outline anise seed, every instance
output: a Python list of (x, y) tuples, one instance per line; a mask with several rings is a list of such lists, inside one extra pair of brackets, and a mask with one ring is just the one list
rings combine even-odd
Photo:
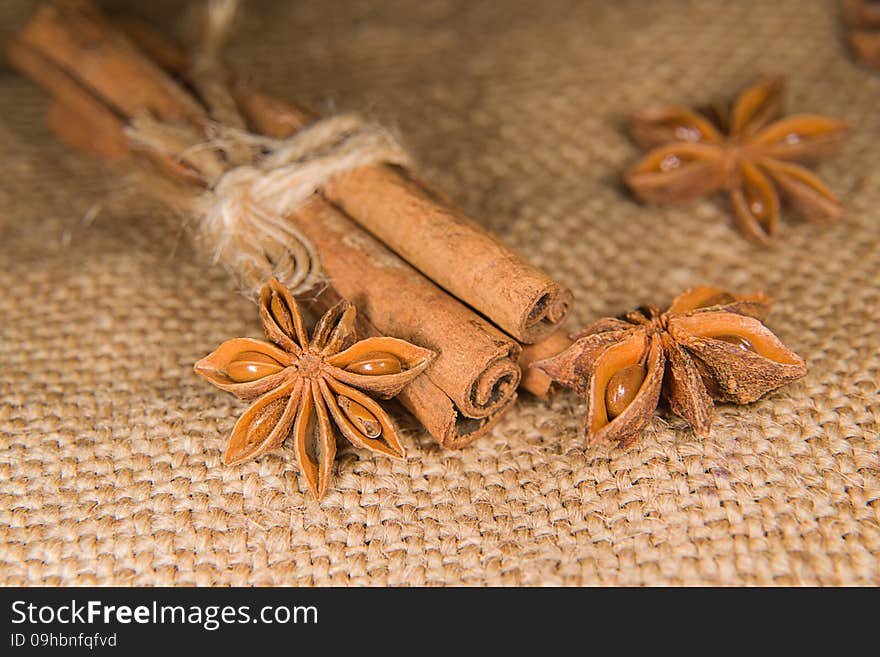
[(744, 351), (754, 351), (754, 348), (751, 342), (745, 337), (733, 334), (724, 334), (713, 336), (713, 339), (723, 341), (739, 347)]
[(270, 356), (254, 351), (247, 351), (240, 354), (235, 360), (229, 363), (225, 369), (228, 376), (236, 382), (241, 383), (250, 382), (278, 372), (283, 369), (282, 365)]
[(382, 428), (381, 424), (375, 416), (367, 409), (362, 405), (340, 394), (337, 398), (338, 404), (348, 419), (365, 435), (370, 438), (376, 438), (380, 436), (382, 432)]
[(605, 391), (605, 406), (609, 420), (613, 419), (622, 414), (636, 396), (647, 374), (645, 367), (638, 363), (621, 369), (610, 378)]
[(348, 365), (344, 370), (357, 374), (375, 376), (400, 373), (403, 369), (402, 365), (399, 359), (391, 353), (385, 352), (370, 352), (359, 358)]

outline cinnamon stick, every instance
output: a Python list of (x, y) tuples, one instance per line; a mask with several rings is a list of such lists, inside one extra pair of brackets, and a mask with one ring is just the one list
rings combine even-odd
[[(275, 138), (287, 137), (316, 119), (315, 114), (310, 111), (257, 90), (244, 88), (230, 79), (232, 91), (240, 108), (256, 131)], [(450, 405), (448, 411), (437, 413), (432, 416), (418, 413), (422, 407), (437, 408), (444, 406), (438, 402), (428, 403), (407, 402), (407, 398), (432, 398), (428, 391), (417, 391), (420, 386), (413, 384), (401, 398), (404, 403), (426, 426), (431, 425), (430, 433), (447, 437), (440, 443), (467, 444), (465, 436), (474, 431), (488, 429), (480, 421), (460, 415)], [(547, 399), (553, 392), (552, 380), (545, 373), (529, 367), (530, 363), (555, 355), (572, 344), (567, 331), (558, 329), (536, 343), (524, 345), (517, 362), (521, 372), (520, 387), (540, 398)], [(189, 64), (185, 54), (166, 38), (148, 26), (136, 21), (125, 20), (119, 22), (119, 27), (141, 48), (153, 58), (163, 63), (163, 68), (176, 75), (184, 75)]]
[[(358, 168), (335, 177), (325, 186), (324, 193), (402, 257), (455, 296), (479, 311), (516, 339), (526, 343), (538, 341), (552, 331), (566, 316), (572, 303), (572, 294), (540, 270), (525, 261), (455, 207), (443, 201), (403, 169), (385, 165)], [(374, 189), (382, 189), (382, 195), (374, 194)]]
[[(385, 165), (358, 167), (334, 177), (325, 186), (323, 192), (327, 197), (404, 259), (454, 296), (477, 310), (519, 341), (532, 344), (547, 336), (566, 317), (572, 302), (572, 294), (540, 270), (526, 262), (437, 193), (432, 191), (402, 168)], [(281, 103), (261, 95), (245, 95), (244, 103), (255, 122), (259, 123), (261, 116), (281, 111), (289, 128), (304, 128), (310, 120), (309, 114), (291, 105), (283, 109), (278, 108)]]
[(53, 104), (49, 114), (50, 126), (66, 144), (100, 157), (115, 159), (126, 155), (131, 151), (124, 133), (124, 123), (122, 119), (72, 77), (38, 52), (28, 47), (15, 38), (7, 43), (7, 56), (10, 62), (28, 77), (43, 81), (44, 86), (53, 89), (56, 96), (65, 99), (63, 108), (57, 102)]
[[(464, 447), (497, 424), (507, 409), (515, 403), (517, 395), (511, 395), (495, 413), (481, 418), (471, 418), (461, 414), (451, 400), (428, 376), (422, 375), (409, 384), (396, 398), (411, 412), (441, 447), (448, 449), (458, 449)], [(333, 287), (328, 287), (311, 304), (312, 310), (318, 314), (331, 307), (341, 298)], [(365, 315), (361, 314), (358, 319), (360, 333), (365, 336), (378, 336), (382, 334), (369, 320)]]
[[(503, 244), (444, 197), (400, 167), (378, 165), (353, 169), (330, 180), (323, 191), (330, 200), (404, 259), (454, 296), (477, 310), (510, 335), (523, 343), (534, 343), (548, 336), (566, 316), (572, 303), (572, 294)], [(238, 90), (237, 99), (256, 125), (268, 124), (264, 131), (268, 136), (283, 137), (310, 124), (316, 117), (309, 111), (264, 95)], [(128, 21), (122, 28), (147, 52), (172, 68), (185, 66), (186, 58), (157, 34)], [(284, 116), (282, 130), (272, 130), (279, 116)]]
[[(334, 292), (352, 301), (381, 333), (396, 336), (437, 351), (441, 354), (421, 379), (430, 382), (432, 386), (412, 384), (398, 397), (445, 448), (462, 446), (479, 435), (513, 403), (521, 375), (515, 360), (519, 354), (519, 346), (425, 278), (332, 205), (316, 197), (290, 219), (318, 248), (324, 270), (331, 281)], [(310, 303), (323, 307), (321, 295)]]
[(18, 35), (19, 40), (44, 54), (75, 75), (86, 88), (102, 99), (118, 114), (130, 117), (140, 113), (147, 113), (163, 120), (200, 123), (206, 115), (196, 99), (164, 73), (118, 30), (108, 28), (109, 24), (96, 6), (86, 0), (58, 0), (43, 5)]
[(522, 373), (521, 388), (542, 399), (548, 399), (553, 394), (553, 383), (550, 377), (542, 371), (530, 367), (531, 363), (553, 356), (563, 351), (573, 344), (572, 340), (568, 337), (568, 331), (558, 329), (542, 341), (523, 348), (518, 361)]
[[(442, 353), (432, 367), (401, 399), (442, 445), (457, 448), (485, 431), (513, 401), (520, 375), (515, 362), (519, 346), (414, 270), (325, 200), (317, 198), (290, 219), (320, 248), (324, 268), (335, 288), (317, 296), (311, 302), (318, 306), (330, 293), (345, 296), (360, 306), (379, 331), (416, 342)], [(70, 106), (71, 91), (68, 84), (57, 85), (57, 80), (79, 79), (83, 86), (128, 119), (156, 106), (175, 119), (183, 118), (195, 125), (205, 125), (206, 112), (189, 96), (83, 0), (59, 0), (52, 11), (40, 10), (16, 42), (18, 49), (29, 48), (59, 69), (61, 76), (30, 68), (24, 70), (58, 97), (54, 112), (62, 112)], [(107, 71), (136, 70), (139, 77), (117, 86)], [(132, 85), (140, 87), (142, 106), (125, 97)], [(275, 128), (280, 129), (288, 117), (279, 112)], [(96, 112), (89, 117), (90, 124), (102, 120), (103, 114)], [(82, 33), (69, 35), (66, 26), (75, 26)], [(61, 54), (55, 48), (62, 43)]]

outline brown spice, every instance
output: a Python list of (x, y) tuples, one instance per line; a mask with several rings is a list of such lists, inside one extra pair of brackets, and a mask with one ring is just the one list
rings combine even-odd
[(518, 361), (522, 373), (521, 388), (542, 399), (548, 399), (554, 392), (553, 381), (547, 374), (536, 368), (531, 367), (532, 363), (549, 358), (563, 351), (572, 345), (572, 341), (569, 337), (567, 330), (559, 329), (538, 343), (524, 346)]
[[(394, 335), (437, 351), (440, 355), (423, 377), (442, 391), (448, 402), (438, 397), (426, 407), (412, 410), (443, 446), (469, 441), (483, 430), (485, 421), (508, 408), (515, 398), (520, 375), (516, 362), (520, 346), (414, 270), (332, 205), (320, 199), (314, 199), (289, 218), (316, 247), (321, 254), (322, 267), (332, 284), (332, 290), (324, 290), (305, 301), (314, 310), (322, 311), (335, 301), (335, 295), (354, 301), (378, 333)], [(431, 429), (438, 421), (450, 430), (439, 432)], [(408, 387), (400, 400), (411, 407)], [(425, 421), (426, 416), (436, 414), (442, 417)], [(459, 416), (471, 419), (461, 425)], [(446, 418), (450, 409), (455, 415)]]
[[(484, 432), (513, 404), (520, 375), (516, 362), (520, 347), (492, 325), (439, 288), (382, 245), (326, 199), (319, 196), (286, 220), (302, 229), (320, 250), (322, 265), (332, 284), (304, 299), (315, 312), (323, 312), (341, 298), (349, 298), (361, 306), (361, 331), (368, 335), (395, 335), (441, 352), (428, 372), (400, 394), (400, 400), (444, 447), (462, 447)], [(192, 117), (189, 124), (174, 124), (192, 132), (209, 123), (210, 110), (187, 95), (186, 88), (153, 64), (153, 60), (175, 67), (186, 59), (148, 28), (135, 30), (152, 43), (149, 58), (120, 34), (118, 29), (85, 0), (60, 0), (44, 7), (9, 46), (21, 68), (56, 96), (58, 119), (53, 125), (65, 125), (64, 140), (81, 148), (92, 135), (79, 133), (76, 126), (104, 125), (108, 146), (128, 148), (122, 129), (126, 122), (158, 106), (169, 116)], [(239, 92), (236, 98), (251, 126), (281, 137), (301, 126), (305, 113), (262, 94)], [(140, 89), (143, 107), (125, 98), (131, 78), (122, 85), (105, 71), (125, 69), (160, 79), (144, 81)], [(189, 184), (201, 184), (200, 163), (169, 158), (161, 161), (165, 171)], [(81, 104), (90, 121), (70, 121), (71, 99), (82, 96), (95, 102)], [(92, 104), (99, 109), (127, 108), (121, 117), (110, 111), (113, 122), (104, 122), (104, 113), (88, 112)], [(22, 66), (36, 57), (47, 65), (39, 68)], [(57, 43), (63, 44), (65, 58), (58, 56)], [(79, 26), (75, 37), (65, 30)], [(189, 98), (178, 107), (173, 104), (183, 97)], [(153, 53), (159, 43), (164, 56)]]
[[(497, 326), (519, 341), (528, 344), (543, 340), (564, 320), (573, 302), (572, 293), (506, 246), (465, 214), (446, 196), (430, 187), (411, 172), (396, 166), (377, 165), (356, 168), (329, 180), (322, 191), (327, 198), (406, 261), (442, 288), (488, 318)], [(233, 93), (240, 108), (258, 131), (272, 137), (286, 137), (317, 119), (312, 112), (233, 83)], [(131, 20), (119, 26), (154, 59), (170, 64), (173, 74), (185, 74), (187, 65), (182, 53), (160, 35)]]
[(844, 23), (849, 27), (848, 39), (852, 48), (861, 61), (870, 67), (880, 69), (880, 0), (845, 0), (843, 6)]
[(716, 288), (699, 287), (679, 295), (664, 313), (652, 305), (637, 309), (620, 318), (603, 318), (573, 336), (575, 343), (560, 354), (531, 364), (558, 383), (573, 388), (586, 398), (586, 436), (589, 444), (606, 442), (619, 443), (625, 447), (633, 443), (649, 421), (661, 397), (667, 401), (673, 413), (685, 419), (697, 435), (706, 435), (711, 425), (713, 400), (747, 403), (806, 375), (806, 365), (798, 355), (788, 349), (762, 323), (770, 309), (770, 300), (761, 293), (746, 296), (734, 295)]
[(321, 499), (326, 492), (336, 451), (335, 428), (355, 446), (400, 459), (405, 458), (405, 450), (390, 418), (381, 406), (366, 393), (388, 398), (395, 395), (427, 368), (435, 357), (435, 353), (395, 338), (375, 337), (356, 341), (356, 308), (344, 300), (323, 315), (309, 338), (297, 304), (285, 287), (273, 279), (261, 292), (260, 313), (264, 330), (271, 342), (242, 338), (230, 340), (195, 365), (195, 371), (217, 386), (253, 403), (243, 414), (234, 427), (224, 458), (226, 465), (243, 463), (280, 446), (292, 432), (296, 456), (302, 473), (316, 498)]
[(673, 203), (689, 201), (721, 190), (728, 191), (740, 231), (755, 242), (768, 243), (775, 237), (780, 210), (780, 193), (799, 214), (815, 223), (839, 218), (844, 210), (834, 195), (817, 177), (801, 164), (814, 163), (838, 146), (848, 128), (844, 123), (823, 116), (802, 114), (781, 119), (783, 84), (782, 78), (766, 78), (741, 93), (728, 111), (720, 110), (717, 122), (686, 107), (665, 107), (646, 110), (631, 117), (632, 135), (642, 148), (651, 150), (625, 175), (626, 183), (640, 200), (651, 203)]

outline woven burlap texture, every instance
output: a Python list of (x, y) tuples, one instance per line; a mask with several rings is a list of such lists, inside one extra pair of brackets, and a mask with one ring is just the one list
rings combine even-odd
[[(342, 448), (332, 489), (320, 505), (310, 498), (288, 449), (236, 468), (221, 466), (222, 448), (243, 404), (193, 375), (192, 364), (227, 338), (261, 334), (255, 306), (235, 294), (231, 279), (195, 256), (179, 220), (148, 201), (119, 172), (63, 148), (45, 127), (46, 95), (7, 69), (0, 76), (0, 441), (0, 584), (205, 585), (880, 584), (880, 486), (878, 384), (880, 369), (880, 77), (855, 65), (843, 44), (835, 1), (496, 2), (361, 2), (250, 2), (227, 52), (242, 74), (276, 93), (323, 110), (359, 110), (400, 131), (427, 177), (508, 242), (576, 292), (570, 328), (648, 301), (663, 304), (688, 285), (711, 284), (745, 292), (763, 288), (778, 300), (768, 325), (810, 364), (808, 378), (750, 406), (719, 405), (712, 435), (697, 439), (681, 421), (663, 412), (631, 451), (584, 447), (581, 401), (565, 392), (548, 404), (525, 396), (490, 435), (462, 451), (442, 451), (407, 416), (399, 416), (410, 457), (403, 464)], [(775, 249), (756, 248), (736, 235), (723, 198), (677, 207), (641, 208), (620, 187), (620, 173), (640, 156), (622, 126), (627, 112), (658, 103), (698, 104), (730, 94), (765, 73), (790, 74), (789, 107), (843, 119), (855, 126), (850, 139), (819, 171), (849, 207), (845, 220), (823, 227), (785, 219)], [(105, 6), (173, 27), (177, 3), (104, 2)], [(36, 3), (16, 1), (3, 5), (3, 38), (28, 17)]]

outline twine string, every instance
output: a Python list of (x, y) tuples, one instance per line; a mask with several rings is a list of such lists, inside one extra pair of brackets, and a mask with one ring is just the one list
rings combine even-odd
[(209, 3), (206, 32), (190, 72), (193, 85), (211, 108), (215, 119), (209, 139), (190, 126), (169, 123), (147, 116), (136, 117), (125, 131), (133, 145), (169, 156), (199, 172), (208, 188), (195, 198), (183, 199), (178, 191), (164, 200), (195, 215), (197, 241), (211, 252), (213, 260), (233, 272), (249, 296), (256, 297), (262, 284), (273, 276), (285, 283), (296, 297), (317, 289), (325, 280), (315, 245), (288, 219), (333, 177), (359, 167), (385, 163), (406, 166), (411, 160), (396, 138), (386, 129), (355, 114), (342, 114), (320, 119), (286, 139), (272, 139), (249, 132), (226, 85), (220, 84), (218, 54), (234, 15), (235, 0), (213, 0)]

